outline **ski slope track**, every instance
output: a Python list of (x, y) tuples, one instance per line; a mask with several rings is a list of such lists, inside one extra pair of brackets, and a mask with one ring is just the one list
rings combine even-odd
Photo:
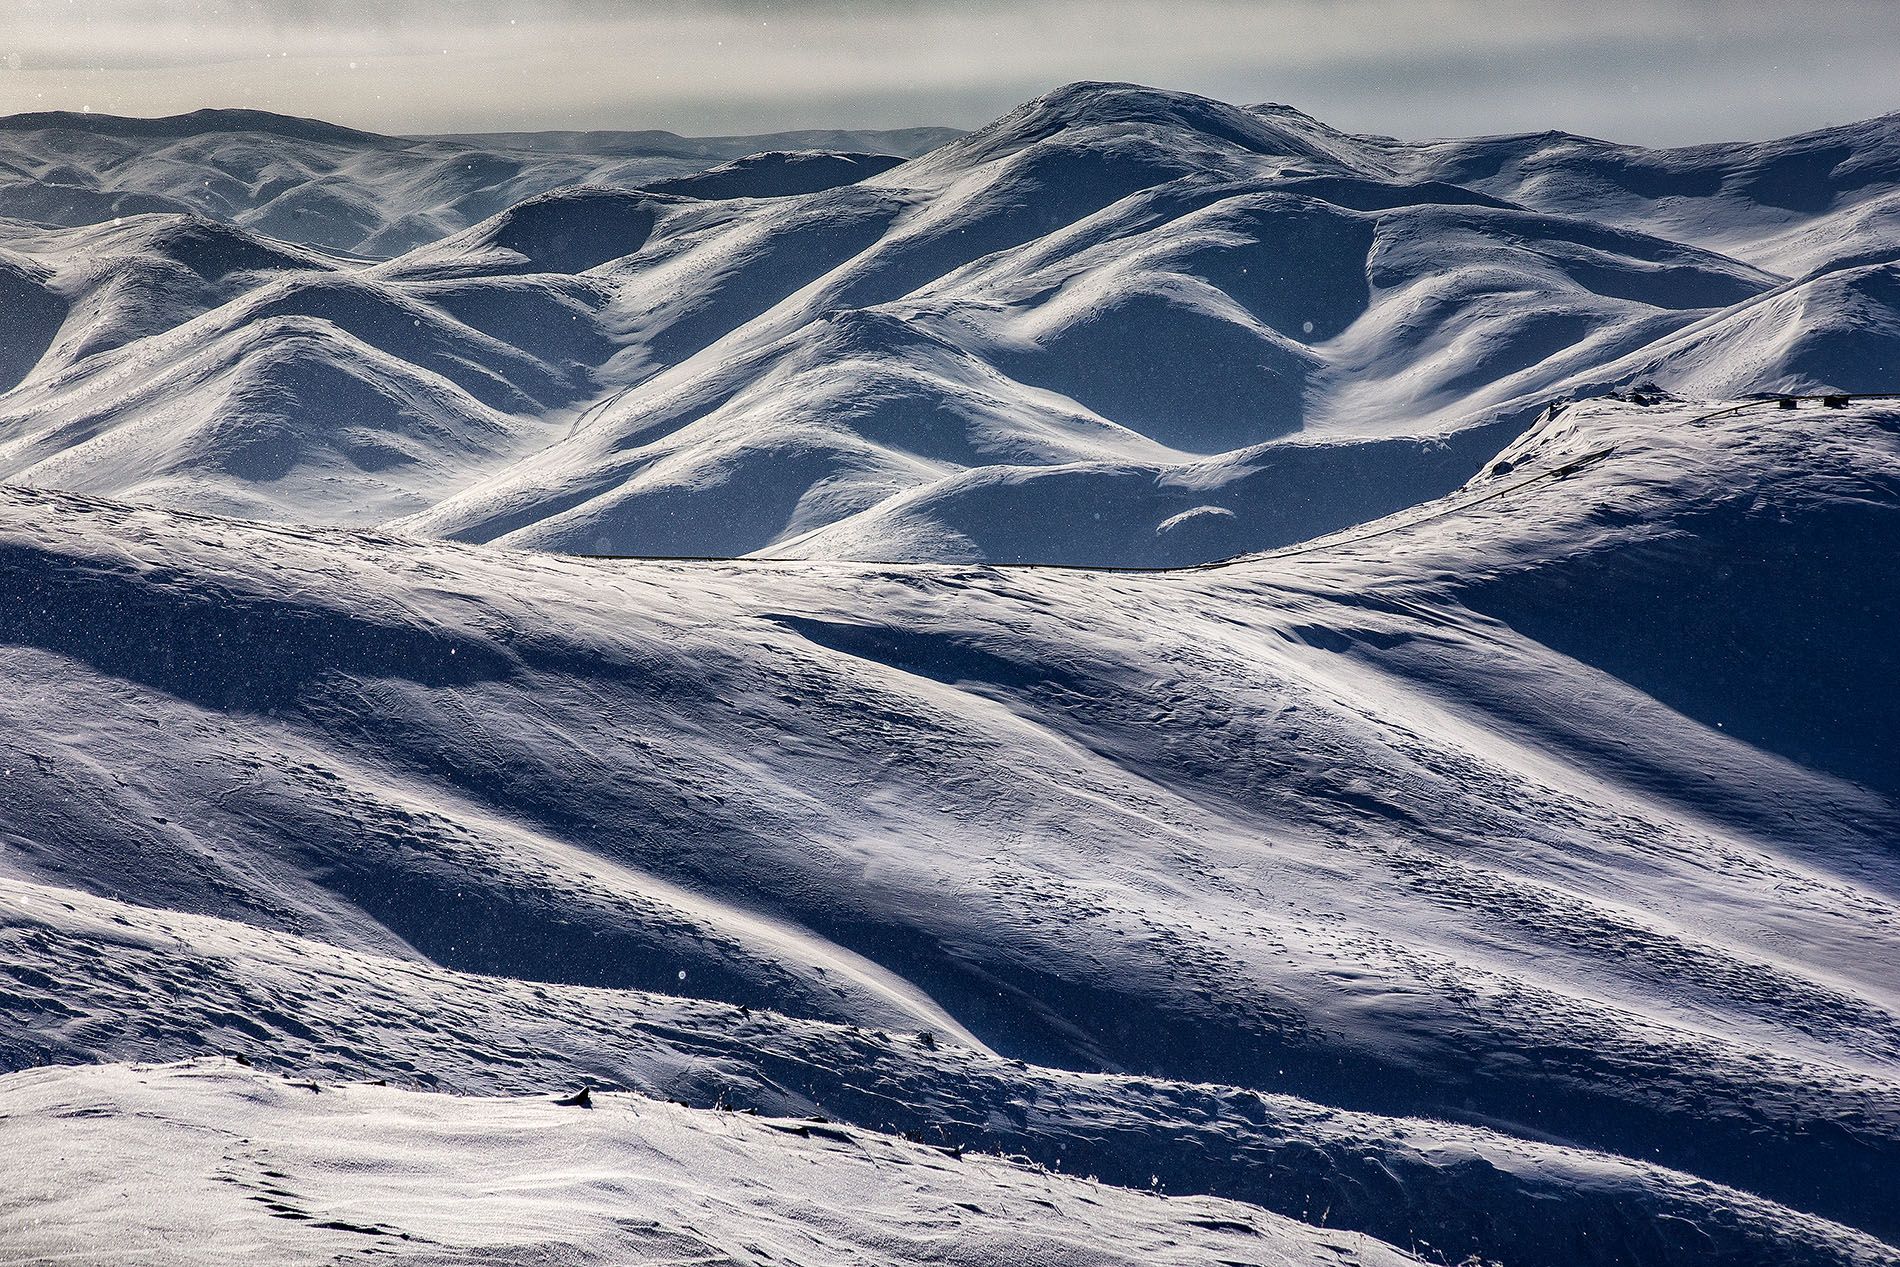
[[(978, 132), (686, 139), (651, 133), (395, 139), (239, 111), (156, 120), (0, 119), (0, 391), (0, 1263), (1016, 1264), (1900, 1264), (1900, 398), (1899, 115), (1780, 141), (1654, 152), (1557, 134), (1419, 143), (1341, 133), (1291, 109), (1084, 83), (1036, 99)], [(356, 238), (290, 233), (271, 182), (296, 167), (363, 212)], [(161, 171), (225, 201), (98, 211), (98, 199), (163, 194)], [(443, 173), (477, 151), (507, 163), (456, 178), (491, 201), (442, 212)]]

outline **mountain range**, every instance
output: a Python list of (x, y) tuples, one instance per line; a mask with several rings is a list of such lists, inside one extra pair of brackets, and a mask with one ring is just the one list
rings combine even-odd
[[(1900, 115), (1774, 142), (1653, 151), (1556, 134), (1423, 143), (1341, 133), (1285, 106), (1242, 107), (1128, 84), (1072, 84), (914, 158), (826, 135), (543, 191), (390, 252), (268, 235), (239, 206), (0, 226), (0, 674), (0, 1259), (180, 1262), (679, 1263), (1900, 1264), (1900, 752), (1900, 373)], [(97, 130), (132, 156), (317, 146), (428, 168), (436, 145), (224, 114)], [(565, 162), (613, 156), (597, 133), (454, 141)]]
[[(608, 181), (548, 191), (380, 262), (358, 263), (263, 238), (271, 218), (144, 215), (73, 228), (13, 227), (0, 236), (15, 346), (0, 407), (0, 473), (15, 480), (214, 513), (298, 523), (388, 524), (412, 533), (577, 553), (1180, 565), (1283, 545), (1455, 489), (1551, 398), (1646, 384), (1683, 392), (1861, 390), (1890, 385), (1899, 330), (1890, 228), (1900, 170), (1895, 117), (1772, 144), (1654, 152), (1553, 135), (1418, 144), (1343, 134), (1285, 107), (1244, 108), (1132, 86), (1079, 84), (1030, 103), (987, 128), (902, 164), (840, 154), (772, 153), (627, 189), (627, 170), (565, 166), (532, 177)], [(435, 159), (310, 124), (293, 136), (434, 177)], [(498, 206), (524, 186), (482, 169), (479, 199)]]
[(0, 194), (6, 217), (49, 227), (74, 227), (145, 215), (198, 216), (353, 259), (384, 258), (460, 230), (533, 195), (576, 183), (653, 184), (743, 158), (841, 151), (887, 158), (911, 158), (961, 134), (951, 129), (801, 132), (754, 136), (688, 138), (661, 131), (394, 137), (256, 110), (208, 109), (159, 119), (44, 111), (0, 117)]

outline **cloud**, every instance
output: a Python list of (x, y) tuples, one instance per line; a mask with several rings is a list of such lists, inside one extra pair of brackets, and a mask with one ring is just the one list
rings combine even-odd
[(1587, 5), (1540, 0), (1010, 0), (803, 0), (495, 0), (393, 5), (383, 0), (11, 0), (0, 20), (0, 109), (85, 108), (125, 113), (167, 113), (211, 104), (257, 106), (391, 131), (660, 126), (689, 131), (982, 122), (1023, 98), (1074, 78), (1130, 79), (1243, 100), (1284, 99), (1341, 126), (1414, 135), (1556, 127), (1658, 142), (1787, 131), (1887, 110), (1886, 81), (1900, 58), (1900, 5), (1842, 0), (1823, 15), (1738, 0), (1601, 0)]

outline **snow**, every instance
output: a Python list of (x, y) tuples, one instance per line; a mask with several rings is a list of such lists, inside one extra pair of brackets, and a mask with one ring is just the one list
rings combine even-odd
[[(948, 129), (776, 134), (761, 136), (688, 138), (662, 132), (569, 135), (499, 133), (473, 137), (390, 137), (262, 111), (203, 110), (157, 120), (53, 111), (0, 117), (0, 188), (8, 217), (48, 226), (80, 226), (157, 213), (205, 216), (289, 242), (367, 257), (388, 257), (455, 232), (529, 197), (568, 185), (591, 183), (631, 187), (669, 181), (757, 155), (746, 167), (754, 192), (805, 192), (859, 177), (885, 155), (893, 159), (916, 155), (959, 135)], [(718, 196), (737, 196), (733, 172), (712, 179), (733, 189)]]
[[(1293, 110), (1093, 83), (1062, 89), (908, 163), (863, 162), (840, 138), (796, 137), (753, 159), (642, 135), (529, 137), (508, 153), (576, 169), (375, 262), (269, 237), (236, 176), (225, 209), (0, 232), (0, 878), (0, 1257), (113, 1261), (663, 1261), (1893, 1263), (1900, 1232), (1900, 763), (1890, 726), (1900, 674), (1900, 403), (1761, 400), (1760, 393), (1890, 389), (1895, 317), (1891, 117), (1781, 142), (1653, 153), (1554, 135), (1420, 143), (1345, 135)], [(15, 119), (0, 140), (62, 138), (75, 172), (115, 156), (296, 166), (319, 146), (382, 163), (502, 147), (491, 139), (396, 141), (259, 115), (137, 124)], [(352, 166), (284, 190), (382, 218), (417, 203)], [(638, 147), (713, 171), (644, 186), (594, 176)]]
[(1794, 278), (1820, 271), (1842, 228), (1892, 197), (1900, 115), (1891, 115), (1767, 142), (1726, 143), (1659, 151), (1559, 133), (1444, 141), (1409, 149), (1402, 166), (1407, 172), (1466, 186), (1537, 210), (1596, 215), (1612, 223), (1704, 246)]
[(949, 1263), (988, 1267), (1035, 1262), (1101, 1267), (1137, 1264), (1384, 1265), (1418, 1261), (1348, 1232), (1322, 1231), (1231, 1202), (1146, 1194), (825, 1124), (695, 1112), (634, 1096), (600, 1095), (587, 1110), (541, 1100), (461, 1100), (358, 1085), (317, 1089), (215, 1063), (153, 1069), (102, 1068), (58, 1075), (20, 1074), (0, 1082), (14, 1144), (57, 1159), (48, 1167), (8, 1169), (0, 1226), (10, 1251), (42, 1260), (136, 1263), (332, 1263), (341, 1250), (399, 1261), (622, 1263), (849, 1261), (862, 1264)]
[[(1634, 573), (1660, 592), (1747, 561), (1765, 539), (1785, 569), (1825, 577), (1840, 515), (1854, 515), (1872, 569), (1891, 566), (1895, 410), (1611, 402), (1562, 410), (1464, 490), (1333, 542), (1203, 572), (1144, 575), (797, 562), (606, 563), (189, 517), (48, 492), (5, 490), (10, 831), (4, 861), (33, 905), (112, 900), (129, 936), (168, 909), (216, 917), (226, 946), (160, 971), (28, 934), (30, 995), (17, 1059), (173, 1058), (219, 1049), (356, 1076), (467, 1086), (504, 1068), (603, 1067), (598, 1026), (625, 1043), (609, 1001), (564, 990), (663, 991), (869, 1030), (1050, 1066), (1261, 1090), (1386, 1118), (1435, 1119), (1643, 1159), (1786, 1206), (1760, 1222), (1793, 1227), (1793, 1211), (1892, 1236), (1883, 1190), (1900, 1149), (1900, 1034), (1890, 749), (1878, 725), (1839, 730), (1834, 755), (1790, 760), (1854, 694), (1827, 645), (1775, 637), (1757, 672), (1836, 692), (1767, 694), (1741, 734), (1708, 709), (1728, 689), (1654, 645), (1582, 630), (1536, 642), (1537, 583), (1607, 584), (1602, 564), (1700, 527), (1697, 553), (1665, 550)], [(261, 937), (310, 937), (362, 959), (322, 989), (286, 983)], [(1891, 680), (1890, 613), (1876, 607), (1838, 633), (1876, 681)], [(473, 1042), (500, 1021), (491, 1006), (448, 1003), (469, 988), (510, 991), (520, 1038)], [(1879, 1260), (1844, 1227), (1800, 1231), (1800, 1254)], [(1431, 1218), (1474, 1240), (1471, 1199)], [(202, 944), (212, 931), (153, 932), (151, 946)], [(1736, 599), (1777, 622), (1772, 587)], [(212, 1003), (255, 971), (277, 984)], [(758, 1059), (743, 1030), (723, 1069)], [(544, 985), (462, 986), (472, 973)], [(1565, 479), (1538, 476), (1610, 449)], [(888, 1125), (886, 1099), (861, 1124)]]
[(652, 191), (708, 199), (783, 197), (818, 192), (861, 181), (900, 164), (903, 160), (891, 154), (857, 154), (820, 151), (772, 151), (747, 155), (701, 172), (646, 184)]
[[(440, 182), (410, 170), (447, 140), (400, 141), (238, 120), (171, 139), (91, 133), (77, 154), (142, 146), (154, 169), (215, 160), (238, 174), (225, 206), (202, 209), (265, 233), (297, 237), (270, 208), (295, 198), (339, 198), (357, 210), (329, 211), (388, 244), (400, 212), (411, 249), (379, 264), (296, 251), (198, 220), (138, 215), (103, 230), (14, 229), (1, 241), (20, 348), (0, 402), (0, 475), (46, 486), (282, 522), (393, 526), (403, 532), (572, 553), (1178, 564), (1282, 546), (1445, 494), (1553, 398), (1649, 383), (1688, 394), (1877, 389), (1891, 384), (1894, 117), (1763, 144), (1652, 152), (1557, 136), (1414, 143), (1343, 134), (1284, 106), (1245, 108), (1131, 85), (1079, 84), (1028, 103), (988, 128), (902, 164), (848, 153), (765, 151), (694, 176), (630, 173), (630, 147), (709, 160), (720, 147), (580, 134), (463, 162), (454, 213), (433, 210)], [(251, 213), (256, 172), (313, 163), (300, 146), (346, 147), (352, 164), (410, 164), (402, 177), (328, 167)], [(253, 364), (286, 311), (312, 324), (277, 366)], [(1310, 487), (1355, 494), (1281, 496), (1289, 471)], [(36, 125), (4, 137), (67, 136)]]
[[(1662, 1261), (1690, 1246), (1720, 1261), (1879, 1262), (1879, 1246), (1845, 1228), (1654, 1165), (1518, 1139), (1480, 1128), (1339, 1111), (1280, 1094), (1029, 1067), (900, 1034), (886, 1034), (646, 994), (511, 982), (365, 956), (238, 925), (102, 901), (64, 889), (0, 886), (0, 908), (17, 1006), (68, 1019), (41, 1032), (74, 1053), (136, 1058), (210, 1046), (302, 1082), (375, 1078), (440, 1091), (537, 1095), (578, 1082), (632, 1088), (649, 1097), (798, 1118), (821, 1114), (942, 1148), (990, 1151), (1136, 1188), (1223, 1193), (1308, 1222), (1357, 1228), (1410, 1247), (1578, 1262)], [(49, 973), (72, 961), (111, 966), (69, 991)]]

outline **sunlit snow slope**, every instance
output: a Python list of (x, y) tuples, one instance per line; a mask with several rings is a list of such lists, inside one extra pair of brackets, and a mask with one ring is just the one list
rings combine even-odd
[[(1008, 1236), (1053, 1236), (1048, 1261), (1330, 1261), (1314, 1226), (1347, 1228), (1429, 1261), (1893, 1263), (1900, 1166), (1900, 783), (1893, 745), (1900, 543), (1900, 409), (1878, 402), (1792, 408), (1643, 396), (1552, 411), (1449, 496), (1315, 544), (1200, 571), (1148, 574), (814, 562), (593, 562), (382, 535), (252, 525), (19, 486), (0, 490), (0, 738), (7, 752), (0, 840), (0, 1058), (9, 1066), (241, 1055), (258, 1070), (26, 1072), (0, 1082), (9, 1183), (0, 1218), (45, 1256), (88, 1227), (155, 1244), (186, 1210), (231, 1211), (227, 1245), (260, 1237), (290, 1259), (376, 1246), (430, 1261), (570, 1229), (570, 1261), (669, 1261), (698, 1238), (736, 1261), (766, 1262), (816, 1227), (839, 1242), (800, 1261), (930, 1260), (900, 1238), (966, 1227), (948, 1261), (1033, 1262)], [(784, 1116), (825, 1115), (802, 1132), (616, 1100), (590, 1111), (548, 1104), (582, 1083)], [(1170, 1193), (1215, 1195), (1308, 1225), (1059, 1184), (959, 1147)], [(510, 1211), (524, 1174), (556, 1172), (544, 1207), (517, 1222), (457, 1222), (471, 1183)], [(149, 1184), (155, 1157), (176, 1158), (182, 1205), (89, 1192), (114, 1167)], [(700, 1153), (722, 1213), (639, 1196)], [(539, 1096), (542, 1102), (461, 1106), (338, 1084), (382, 1077), (404, 1087)], [(835, 1193), (850, 1166), (847, 1212), (781, 1217)], [(344, 1178), (395, 1147), (428, 1160)], [(919, 1152), (864, 1133), (907, 1134), (946, 1152)], [(44, 1160), (61, 1131), (88, 1146)]]
[[(252, 234), (295, 235), (258, 213), (211, 209), (239, 224), (206, 259), (175, 244), (214, 232), (199, 222), (147, 215), (84, 231), (0, 227), (0, 275), (16, 346), (0, 369), (0, 479), (283, 522), (346, 524), (571, 553), (1178, 565), (1273, 548), (1372, 519), (1458, 487), (1555, 397), (1648, 385), (1697, 394), (1884, 389), (1900, 378), (1899, 115), (1767, 144), (1650, 151), (1555, 135), (1425, 143), (1343, 134), (1285, 106), (1240, 107), (1131, 85), (1075, 84), (1028, 103), (988, 127), (893, 168), (846, 154), (762, 154), (679, 180), (563, 167), (563, 190), (455, 164), (492, 215), (436, 217), (397, 258), (369, 265), (291, 251)], [(612, 146), (581, 134), (543, 138), (521, 170)], [(260, 155), (318, 142), (262, 136)], [(397, 181), (381, 212), (410, 197)]]
[(837, 1127), (696, 1112), (633, 1096), (600, 1097), (586, 1110), (534, 1101), (449, 1098), (358, 1086), (321, 1091), (225, 1066), (18, 1075), (2, 1084), (18, 1146), (62, 1159), (50, 1167), (15, 1173), (0, 1200), (0, 1239), (40, 1261), (102, 1261), (101, 1246), (163, 1246), (137, 1260), (157, 1264), (334, 1264), (338, 1259), (478, 1263), (847, 1263), (875, 1267), (922, 1263), (1112, 1267), (1124, 1264), (1393, 1267), (1418, 1260), (1348, 1232), (1318, 1229), (1232, 1202), (1131, 1192), (1004, 1161)]
[(650, 133), (399, 139), (238, 111), (148, 121), (16, 115), (0, 131), (0, 1261), (864, 1264), (1900, 1264), (1900, 402), (1900, 304), (1900, 115), (1777, 141), (1654, 152), (1557, 134), (1419, 143), (1341, 133), (1291, 109), (1083, 83), (1031, 101), (980, 132), (685, 139)]

